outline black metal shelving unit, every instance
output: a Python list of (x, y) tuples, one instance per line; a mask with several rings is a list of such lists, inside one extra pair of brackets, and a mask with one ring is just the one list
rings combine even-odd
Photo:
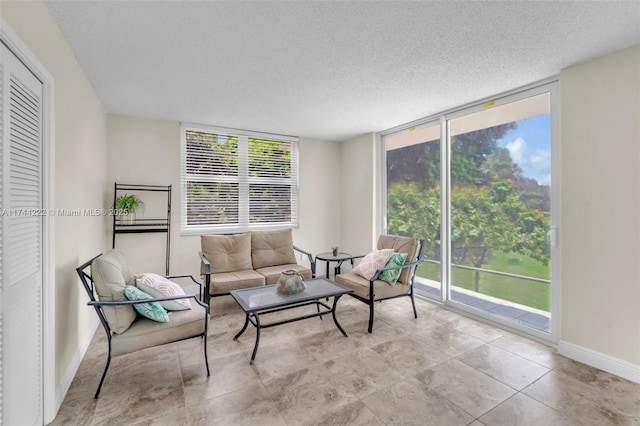
[(171, 186), (127, 184), (118, 184), (117, 181), (114, 185), (114, 195), (113, 206), (115, 206), (117, 197), (127, 192), (165, 192), (167, 199), (167, 206), (166, 217), (162, 217), (146, 219), (137, 219), (132, 223), (123, 223), (120, 216), (113, 215), (113, 224), (112, 247), (115, 248), (117, 234), (159, 233), (166, 233), (166, 275), (169, 275), (170, 253), (170, 238), (171, 216)]

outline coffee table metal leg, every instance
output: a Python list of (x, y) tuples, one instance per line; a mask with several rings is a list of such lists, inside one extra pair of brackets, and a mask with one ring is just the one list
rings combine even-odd
[(252, 365), (255, 359), (257, 351), (259, 345), (260, 337), (261, 326), (260, 325), (259, 315), (257, 313), (253, 313), (256, 323), (255, 321), (256, 331), (256, 340), (254, 348), (250, 362), (250, 365)]
[(334, 296), (334, 300), (332, 310), (332, 315), (334, 322), (339, 330), (340, 330), (345, 337), (348, 337), (347, 334), (341, 326), (337, 320), (336, 315), (336, 307), (338, 300), (341, 296), (342, 295)]
[(249, 323), (249, 315), (247, 312), (244, 325), (242, 329), (234, 336), (233, 340), (236, 340), (243, 334), (247, 327)]

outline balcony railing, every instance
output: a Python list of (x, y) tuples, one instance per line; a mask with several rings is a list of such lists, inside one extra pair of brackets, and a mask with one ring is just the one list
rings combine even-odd
[[(514, 298), (504, 297), (498, 297), (490, 292), (483, 292), (481, 287), (478, 291), (466, 289), (453, 282), (451, 293), (452, 300), (516, 321), (543, 331), (549, 331), (550, 325), (549, 313), (544, 309), (534, 306), (533, 298), (527, 303), (527, 294), (524, 290), (524, 300), (522, 296), (517, 300), (508, 300)], [(551, 280), (498, 271), (456, 264), (452, 264), (452, 269), (465, 270), (481, 274), (493, 275), (515, 280), (531, 282), (548, 286)], [(435, 295), (440, 295), (440, 280), (422, 276), (419, 271), (416, 283), (416, 289)], [(440, 261), (428, 259), (424, 262), (439, 265)]]
[[(475, 271), (477, 272), (490, 274), (529, 281), (541, 283), (549, 285), (551, 284), (551, 280), (521, 275), (498, 271), (480, 268), (462, 265), (456, 264), (451, 264), (452, 268)], [(440, 261), (429, 259), (425, 259), (424, 262), (434, 264), (440, 265), (442, 263)]]

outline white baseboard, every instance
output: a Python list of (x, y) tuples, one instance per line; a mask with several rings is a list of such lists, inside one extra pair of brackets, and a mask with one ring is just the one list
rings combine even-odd
[(56, 389), (55, 399), (55, 413), (57, 414), (63, 401), (76, 374), (83, 358), (91, 342), (99, 324), (99, 322), (96, 318), (95, 324), (90, 328), (94, 331), (90, 332), (83, 343), (81, 341), (81, 345), (73, 356), (71, 361)]
[(564, 341), (560, 341), (557, 347), (558, 353), (572, 359), (613, 374), (636, 383), (640, 383), (640, 366), (629, 362), (612, 357), (608, 355), (585, 348), (581, 346), (570, 343)]

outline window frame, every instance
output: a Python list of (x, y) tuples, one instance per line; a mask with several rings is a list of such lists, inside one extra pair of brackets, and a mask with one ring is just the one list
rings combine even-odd
[[(181, 236), (224, 233), (232, 233), (290, 228), (297, 228), (299, 224), (299, 138), (290, 136), (190, 123), (182, 122), (180, 133), (181, 148), (180, 163), (180, 214)], [(220, 179), (204, 178), (202, 174), (187, 174), (187, 141), (186, 135), (188, 131), (205, 132), (219, 135), (238, 136), (238, 176), (226, 176)], [(237, 182), (239, 186), (238, 199), (238, 221), (234, 223), (188, 225), (187, 208), (188, 202), (187, 181), (199, 180), (213, 182)], [(277, 140), (290, 143), (291, 149), (291, 176), (282, 178), (274, 177), (261, 177), (249, 176), (249, 138)], [(290, 208), (291, 212), (291, 220), (283, 222), (266, 222), (250, 223), (250, 193), (249, 188), (250, 184), (266, 184), (290, 186), (291, 190)]]

